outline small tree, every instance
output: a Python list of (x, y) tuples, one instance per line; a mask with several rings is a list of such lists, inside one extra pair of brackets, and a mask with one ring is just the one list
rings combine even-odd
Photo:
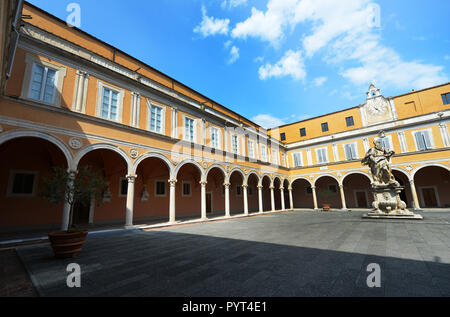
[(100, 173), (93, 170), (88, 166), (80, 166), (77, 173), (69, 172), (65, 169), (60, 167), (53, 167), (53, 174), (49, 177), (44, 178), (43, 185), (40, 195), (48, 200), (52, 204), (56, 204), (66, 202), (70, 205), (69, 220), (68, 230), (72, 227), (72, 216), (75, 203), (78, 202), (85, 206), (89, 204), (91, 199), (94, 198), (99, 205), (102, 201), (102, 195), (108, 184)]

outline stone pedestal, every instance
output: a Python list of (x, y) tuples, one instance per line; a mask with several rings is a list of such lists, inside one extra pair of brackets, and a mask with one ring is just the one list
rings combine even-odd
[(388, 219), (423, 219), (422, 215), (415, 214), (407, 209), (406, 208), (406, 203), (401, 200), (399, 195), (405, 187), (399, 186), (398, 182), (394, 182), (389, 184), (373, 184), (371, 191), (373, 195), (374, 199), (373, 205), (373, 210), (367, 214), (363, 215), (363, 218)]

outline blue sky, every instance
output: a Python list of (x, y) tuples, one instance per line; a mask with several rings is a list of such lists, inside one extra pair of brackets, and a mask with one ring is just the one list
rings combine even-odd
[(450, 77), (450, 1), (442, 0), (414, 1), (322, 0), (136, 0), (132, 1), (50, 0), (28, 0), (33, 4), (64, 20), (69, 16), (67, 5), (74, 2), (81, 7), (81, 29), (143, 61), (214, 100), (267, 128), (352, 107), (364, 102), (367, 89), (372, 81), (388, 97), (448, 82)]

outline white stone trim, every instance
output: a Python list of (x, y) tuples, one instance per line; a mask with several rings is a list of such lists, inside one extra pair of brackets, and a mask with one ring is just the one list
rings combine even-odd
[[(105, 120), (110, 121), (121, 123), (123, 123), (122, 119), (123, 109), (123, 103), (125, 91), (124, 89), (115, 87), (116, 86), (111, 85), (100, 80), (98, 80), (97, 87), (97, 95), (96, 116), (98, 117)], [(115, 120), (107, 118), (103, 118), (101, 115), (102, 104), (103, 90), (105, 88), (111, 90), (118, 93), (117, 115), (117, 119)]]
[[(429, 133), (430, 142), (431, 146), (431, 149), (435, 149), (434, 137), (432, 131), (431, 126), (430, 128), (418, 130), (412, 131), (411, 130), (411, 134), (413, 138), (416, 151), (423, 151), (425, 150), (420, 150), (418, 147), (416, 139), (416, 135), (417, 133), (425, 131)], [(427, 148), (426, 150), (428, 150)]]
[[(146, 128), (147, 130), (161, 135), (165, 135), (166, 110), (167, 106), (159, 104), (148, 98), (146, 99), (147, 103), (147, 109)], [(151, 108), (152, 106), (157, 107), (161, 109), (161, 131), (151, 130)]]

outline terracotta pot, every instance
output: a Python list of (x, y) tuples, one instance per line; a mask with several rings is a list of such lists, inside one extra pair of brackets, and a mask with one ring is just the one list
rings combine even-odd
[(88, 231), (73, 232), (61, 231), (56, 231), (48, 234), (50, 243), (51, 243), (56, 258), (75, 258), (77, 254), (81, 251), (82, 246), (85, 242)]
[(329, 211), (330, 209), (330, 205), (328, 204), (323, 204), (322, 206), (324, 207), (322, 207), (324, 211)]

